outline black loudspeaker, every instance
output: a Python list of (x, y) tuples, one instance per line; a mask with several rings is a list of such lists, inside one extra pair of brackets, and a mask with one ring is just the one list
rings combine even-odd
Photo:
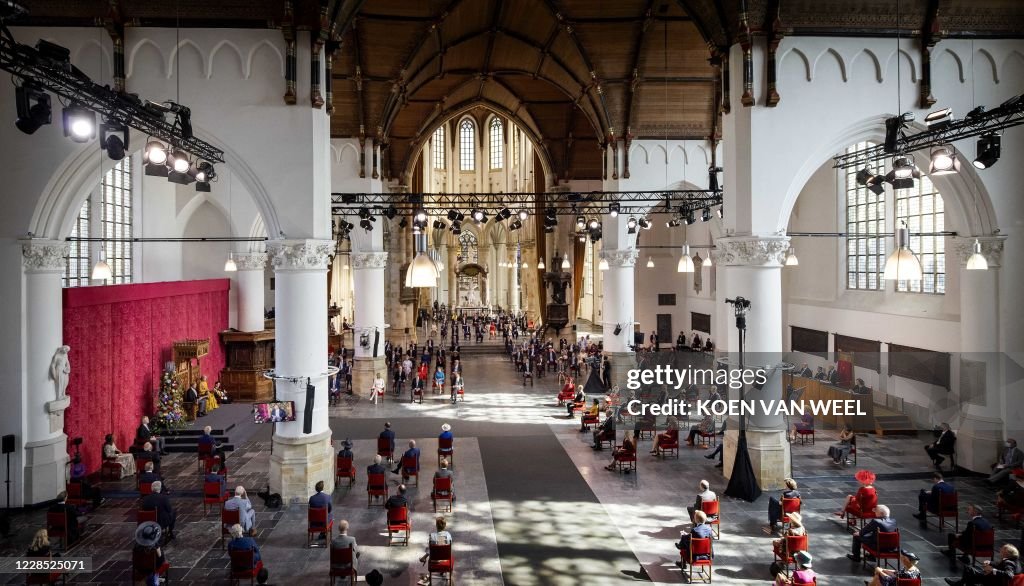
[(312, 430), (312, 422), (316, 387), (308, 382), (307, 381), (306, 390), (307, 392), (304, 411), (303, 429), (303, 433), (310, 434)]
[(643, 346), (644, 342), (644, 332), (634, 332), (634, 346)]
[(617, 324), (616, 325), (614, 329), (613, 334), (617, 336), (618, 335), (621, 333), (622, 329), (621, 325)]
[(2, 454), (7, 454), (15, 452), (15, 435), (11, 434), (2, 436)]
[(376, 330), (375, 332), (373, 346), (373, 356), (376, 357), (378, 356), (378, 349), (380, 341), (380, 331)]

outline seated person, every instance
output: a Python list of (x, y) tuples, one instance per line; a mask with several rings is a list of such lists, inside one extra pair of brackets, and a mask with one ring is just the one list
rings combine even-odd
[(148, 459), (153, 465), (154, 472), (159, 474), (160, 470), (161, 454), (155, 450), (152, 443), (147, 441), (143, 445), (142, 450), (138, 453), (138, 457)]
[(102, 449), (102, 453), (104, 460), (118, 463), (121, 467), (121, 478), (132, 475), (136, 473), (135, 461), (133, 455), (123, 453), (117, 448), (112, 434), (105, 435), (105, 441)]
[(855, 384), (851, 389), (852, 394), (857, 394), (866, 395), (871, 393), (871, 389), (864, 384), (864, 380), (860, 378), (857, 378)]
[(150, 420), (148, 416), (143, 416), (140, 425), (137, 429), (136, 436), (136, 445), (148, 442), (155, 444), (158, 452), (162, 454), (166, 454), (164, 443), (164, 438), (156, 435), (152, 431), (149, 425)]
[(847, 514), (855, 516), (864, 516), (864, 514), (875, 509), (877, 504), (877, 493), (873, 483), (875, 480), (875, 474), (867, 470), (860, 470), (855, 474), (855, 478), (861, 484), (856, 494), (847, 496), (842, 510), (834, 513), (844, 519)]
[[(253, 567), (261, 561), (261, 557), (258, 545), (254, 539), (250, 536), (245, 535), (243, 527), (239, 524), (234, 524), (227, 530), (232, 538), (227, 547), (228, 551), (253, 551)], [(247, 568), (237, 568), (243, 570)]]
[(439, 392), (443, 392), (445, 385), (445, 380), (446, 378), (444, 368), (440, 363), (436, 368), (434, 375), (434, 386)]
[(936, 441), (925, 446), (925, 450), (928, 454), (936, 468), (940, 468), (945, 459), (944, 455), (952, 455), (955, 451), (956, 435), (951, 429), (948, 423), (943, 422), (939, 427)]
[(338, 453), (337, 456), (341, 458), (347, 458), (351, 460), (355, 458), (352, 451), (353, 444), (351, 440), (347, 438), (341, 442), (341, 449)]
[(997, 494), (997, 506), (1001, 509), (1008, 509), (1011, 513), (1016, 513), (1024, 509), (1024, 479), (1012, 475), (1011, 480), (1006, 487), (1000, 490)]
[(706, 415), (698, 425), (691, 426), (686, 441), (687, 445), (694, 446), (695, 444), (695, 438), (699, 433), (704, 434), (709, 434), (714, 432), (715, 424), (714, 419), (712, 415)]
[(210, 451), (211, 454), (215, 454), (220, 460), (222, 464), (225, 464), (225, 453), (221, 445), (212, 435), (212, 426), (205, 426), (203, 429), (203, 433), (198, 440), (198, 444), (201, 446), (207, 445), (211, 446)]
[(814, 417), (813, 413), (804, 413), (799, 420), (793, 424), (793, 430), (790, 436), (790, 441), (796, 441), (799, 432), (806, 432), (814, 430)]
[[(679, 542), (675, 544), (680, 553), (682, 559), (678, 564), (682, 569), (686, 570), (687, 562), (690, 558), (690, 543), (692, 538), (711, 538), (714, 534), (711, 526), (707, 524), (707, 518), (703, 511), (694, 511), (693, 518), (694, 525), (688, 534), (682, 534)], [(702, 555), (697, 559), (707, 559), (707, 555)], [(713, 550), (711, 556), (713, 560)]]
[(574, 397), (572, 401), (566, 404), (568, 418), (573, 418), (574, 414), (575, 404), (583, 404), (586, 400), (586, 396), (584, 392), (583, 387), (576, 387)]
[(1005, 482), (1009, 477), (1013, 470), (1024, 467), (1024, 452), (1017, 447), (1017, 441), (1011, 438), (1006, 440), (998, 461), (992, 465), (992, 474), (985, 480), (989, 484), (999, 484)]
[(850, 424), (846, 423), (840, 433), (837, 443), (830, 446), (827, 454), (832, 457), (834, 464), (848, 463), (848, 457), (852, 449), (855, 435)]
[(183, 399), (186, 404), (192, 404), (196, 406), (196, 416), (203, 417), (207, 415), (207, 399), (204, 397), (200, 397), (194, 385), (190, 385), (185, 391)]
[(805, 378), (813, 378), (813, 372), (807, 363), (803, 363), (799, 372), (798, 375)]
[(603, 448), (601, 442), (611, 440), (614, 444), (615, 436), (615, 424), (616, 420), (613, 416), (609, 415), (600, 426), (595, 429), (593, 433), (593, 443), (592, 448), (595, 450), (602, 450)]
[(176, 519), (176, 512), (171, 503), (170, 499), (166, 494), (162, 493), (162, 482), (156, 480), (152, 485), (152, 493), (142, 498), (140, 505), (141, 510), (151, 511), (155, 510), (157, 513), (157, 521), (162, 529), (166, 531), (168, 540), (174, 539), (174, 531)]
[(814, 377), (816, 380), (823, 381), (827, 380), (827, 376), (822, 366), (818, 366), (816, 370)]
[(787, 541), (786, 537), (791, 536), (800, 536), (807, 535), (805, 527), (802, 524), (802, 517), (799, 512), (789, 513), (789, 518), (790, 522), (788, 527), (782, 534), (782, 538), (773, 540), (773, 550), (776, 555), (784, 559), (789, 555), (787, 548)]
[(995, 586), (1009, 586), (1014, 579), (1014, 576), (1021, 573), (1021, 567), (1019, 557), (1019, 551), (1014, 545), (1006, 544), (1000, 548), (1000, 561), (996, 562), (985, 561), (980, 567), (972, 565), (965, 565), (962, 579), (946, 578), (945, 581), (952, 586), (967, 586), (972, 585)]
[(898, 531), (896, 520), (890, 517), (890, 512), (887, 506), (883, 505), (879, 505), (874, 508), (875, 517), (856, 533), (852, 537), (852, 552), (847, 554), (847, 558), (855, 562), (860, 562), (862, 545), (868, 545), (873, 549), (877, 548), (878, 538), (878, 533), (883, 532), (891, 533)]
[(591, 405), (587, 410), (583, 412), (583, 416), (581, 416), (581, 426), (579, 431), (587, 431), (584, 422), (587, 417), (593, 418), (598, 417), (599, 419), (600, 407), (599, 399), (594, 398)]
[(65, 513), (67, 532), (66, 544), (71, 544), (78, 540), (81, 534), (78, 518), (78, 509), (74, 506), (67, 503), (67, 495), (66, 491), (61, 491), (57, 496), (56, 503), (50, 506), (47, 512), (61, 513)]
[[(329, 524), (333, 521), (332, 504), (331, 496), (323, 492), (325, 483), (321, 480), (315, 484), (315, 494), (309, 497), (308, 505), (310, 509), (315, 508), (327, 508), (327, 523)], [(322, 531), (319, 536), (320, 539), (326, 539), (326, 534)]]
[(225, 389), (223, 387), (221, 381), (217, 380), (211, 392), (218, 403), (228, 404), (232, 403), (232, 401), (227, 394)]
[[(163, 535), (163, 531), (158, 523), (148, 521), (137, 526), (135, 536), (135, 544), (133, 548), (133, 552), (144, 553), (155, 553), (155, 560), (154, 567), (159, 568), (166, 562), (165, 558), (160, 547)], [(158, 584), (160, 579), (155, 576), (151, 575), (146, 577), (146, 584), (153, 584), (155, 577)]]
[(402, 473), (405, 477), (405, 470), (403, 470), (403, 460), (406, 458), (414, 458), (416, 463), (415, 471), (419, 471), (419, 465), (420, 449), (416, 445), (415, 440), (409, 440), (408, 449), (403, 454), (402, 458), (398, 459), (397, 466), (392, 472), (396, 474)]
[(384, 430), (380, 433), (378, 437), (385, 439), (389, 441), (390, 451), (393, 453), (395, 449), (395, 432), (391, 428), (390, 422), (385, 422), (384, 426)]
[(85, 466), (80, 455), (76, 453), (71, 462), (70, 478), (70, 482), (80, 485), (82, 497), (91, 500), (93, 508), (98, 508), (103, 501), (101, 489), (88, 482)]
[[(446, 530), (447, 522), (443, 516), (438, 516), (435, 521), (436, 531), (429, 534), (428, 541), (428, 546), (424, 554), (420, 559), (421, 563), (426, 563), (429, 558), (430, 552), (429, 545), (448, 545), (452, 543), (452, 535)], [(424, 585), (429, 584), (429, 576), (426, 579), (419, 582), (420, 585)]]
[[(967, 508), (967, 514), (970, 519), (965, 527), (964, 531), (957, 535), (953, 533), (947, 534), (947, 550), (943, 553), (952, 560), (955, 558), (958, 548), (965, 551), (972, 551), (975, 541), (975, 535), (980, 532), (986, 532), (992, 530), (993, 526), (988, 520), (983, 517), (983, 511), (981, 507), (970, 503)], [(970, 558), (965, 552), (960, 558), (961, 562), (966, 564), (970, 563)]]
[(919, 559), (917, 555), (906, 550), (901, 550), (899, 570), (888, 569), (881, 566), (875, 568), (873, 579), (868, 586), (897, 586), (900, 579), (913, 579), (921, 577), (921, 573), (917, 566)]
[[(769, 518), (768, 531), (773, 533), (782, 522), (784, 512), (781, 499), (800, 499), (800, 493), (797, 489), (797, 482), (791, 478), (786, 478), (784, 481), (785, 487), (780, 498), (770, 497), (768, 507), (768, 514)], [(789, 514), (790, 518), (792, 518), (792, 514)]]
[(387, 470), (382, 463), (383, 458), (380, 454), (374, 455), (374, 462), (367, 467), (367, 473), (368, 477), (372, 474), (386, 474)]
[(239, 510), (240, 527), (251, 535), (255, 535), (255, 511), (252, 506), (251, 502), (248, 498), (244, 487), (237, 485), (234, 496), (223, 503), (223, 508), (227, 510)]
[(614, 470), (617, 458), (627, 457), (631, 455), (635, 457), (636, 451), (636, 442), (631, 433), (632, 432), (627, 431), (624, 437), (622, 445), (613, 450), (613, 460), (606, 468), (606, 470)]
[(955, 488), (944, 480), (942, 474), (937, 471), (932, 474), (933, 485), (930, 490), (921, 489), (918, 496), (918, 513), (912, 515), (919, 520), (922, 527), (927, 527), (927, 512), (935, 513), (939, 511), (941, 495), (957, 493)]
[(226, 491), (226, 477), (222, 472), (221, 463), (217, 462), (212, 465), (209, 473), (205, 474), (204, 478), (204, 482), (217, 482), (219, 485), (218, 494), (223, 496)]
[(793, 572), (791, 576), (787, 577), (786, 573), (780, 572), (776, 574), (774, 586), (789, 586), (810, 585), (815, 583), (816, 579), (816, 575), (812, 568), (812, 555), (805, 551), (801, 551), (793, 554), (793, 558), (797, 569)]
[(666, 427), (665, 431), (656, 435), (653, 444), (653, 448), (650, 453), (654, 455), (660, 455), (663, 446), (678, 442), (678, 419), (673, 415), (669, 415), (666, 420)]
[(406, 484), (400, 484), (396, 493), (388, 498), (383, 507), (388, 510), (399, 508), (408, 507), (408, 499), (406, 495), (407, 489)]
[[(449, 468), (449, 461), (445, 458), (441, 458), (439, 465), (439, 469), (434, 473), (434, 478), (447, 478), (451, 479), (451, 493), (452, 501), (455, 502), (454, 485), (454, 477), (453, 473)], [(447, 496), (446, 492), (442, 492), (439, 496)], [(432, 490), (432, 497), (434, 494)]]
[[(36, 532), (30, 545), (25, 554), (25, 557), (30, 558), (52, 559), (52, 552), (51, 545), (48, 538), (48, 533), (46, 529), (39, 529)], [(50, 584), (54, 583), (50, 580), (51, 574), (48, 572), (35, 572), (28, 575), (33, 579), (26, 582), (29, 584)]]
[(154, 462), (150, 461), (145, 463), (143, 470), (139, 475), (138, 480), (139, 484), (156, 482), (161, 481), (161, 477), (154, 472)]
[[(347, 520), (341, 520), (338, 525), (338, 535), (332, 540), (331, 549), (342, 549), (351, 548), (353, 553), (352, 558), (358, 573), (358, 559), (360, 555), (355, 537), (348, 535), (349, 524)], [(348, 564), (336, 565), (332, 565), (330, 569), (344, 571), (353, 567)]]
[(702, 479), (699, 483), (699, 489), (700, 491), (697, 495), (693, 506), (688, 506), (687, 511), (691, 522), (695, 522), (695, 512), (702, 510), (702, 503), (707, 502), (712, 502), (717, 500), (717, 496), (715, 492), (710, 489), (710, 485), (708, 481)]

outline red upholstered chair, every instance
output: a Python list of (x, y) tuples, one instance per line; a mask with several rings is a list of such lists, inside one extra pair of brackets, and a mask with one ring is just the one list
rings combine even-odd
[[(206, 460), (204, 464), (204, 473), (207, 474), (211, 473), (214, 465), (220, 462), (220, 456), (214, 456)], [(226, 466), (222, 466), (218, 474), (225, 479), (225, 485), (228, 481), (228, 470)]]
[(782, 516), (781, 520), (783, 524), (784, 529), (789, 525), (789, 513), (800, 513), (801, 509), (801, 498), (787, 498), (783, 497), (781, 501), (782, 512)]
[(995, 537), (995, 533), (994, 529), (982, 531), (974, 530), (972, 547), (968, 548), (964, 548), (957, 542), (956, 549), (972, 557), (972, 564), (976, 563), (978, 557), (993, 559), (995, 551), (994, 545)]
[[(396, 539), (400, 540), (402, 545), (408, 545), (411, 532), (411, 521), (409, 517), (409, 512), (407, 507), (394, 507), (387, 510), (387, 523), (388, 543), (389, 547)], [(398, 535), (404, 532), (404, 538)]]
[(355, 584), (358, 578), (358, 574), (354, 566), (354, 557), (352, 547), (339, 548), (335, 547), (331, 547), (330, 554), (330, 568), (329, 575), (333, 586), (336, 578), (349, 578), (351, 586)]
[(61, 572), (53, 572), (49, 573), (40, 573), (28, 574), (26, 577), (26, 585), (51, 585), (58, 582), (62, 584), (66, 584), (66, 576)]
[(613, 465), (617, 471), (623, 472), (635, 471), (637, 468), (637, 459), (635, 451), (625, 451), (620, 448), (623, 446), (618, 446), (613, 456)]
[(229, 577), (231, 584), (236, 584), (243, 579), (250, 579), (250, 584), (255, 584), (255, 579), (259, 572), (263, 567), (262, 561), (258, 561), (254, 563), (254, 550), (230, 550), (229, 554), (231, 562)]
[(152, 482), (139, 482), (138, 485), (140, 496), (146, 496), (152, 493)]
[(717, 442), (717, 434), (713, 431), (707, 433), (699, 431), (696, 437), (696, 445), (699, 446), (714, 447)]
[(431, 584), (432, 582), (433, 574), (438, 574), (443, 577), (447, 574), (448, 584), (454, 584), (454, 557), (453, 559), (451, 544), (445, 545), (429, 545), (428, 573)]
[(438, 456), (438, 463), (440, 466), (440, 461), (443, 457), (447, 459), (450, 467), (454, 468), (454, 446), (453, 448), (454, 438), (439, 438), (438, 443), (438, 448), (437, 452)]
[(75, 482), (66, 483), (66, 490), (67, 496), (66, 503), (76, 507), (86, 507), (91, 501), (83, 497), (82, 490), (82, 484)]
[(213, 452), (214, 448), (214, 444), (210, 443), (198, 443), (197, 460), (198, 470), (202, 473), (206, 466), (208, 461), (214, 458)]
[(600, 421), (600, 411), (598, 414), (594, 415), (587, 413), (582, 414), (581, 423), (582, 428), (586, 429), (590, 429), (590, 425), (599, 425)]
[(565, 384), (557, 396), (558, 405), (561, 406), (567, 401), (572, 401), (575, 396), (575, 386), (571, 379), (565, 383)]
[(866, 521), (877, 517), (874, 510), (877, 505), (877, 492), (872, 493), (868, 493), (868, 498), (859, 498), (855, 509), (847, 508), (846, 513), (847, 529), (855, 531), (859, 528), (864, 526)]
[(670, 453), (677, 458), (679, 457), (679, 450), (678, 429), (669, 429), (663, 437), (662, 435), (658, 445), (659, 455), (666, 457)]
[(793, 586), (815, 586), (817, 585), (816, 576), (812, 578), (812, 582), (796, 581), (793, 582)]
[(1013, 577), (1010, 586), (1024, 586), (1024, 574), (1018, 574)]
[(393, 450), (390, 441), (386, 438), (378, 438), (377, 443), (377, 454), (383, 456), (381, 457), (389, 462), (393, 462)]
[(380, 472), (379, 474), (369, 474), (367, 482), (368, 506), (370, 506), (374, 498), (380, 498), (382, 506), (389, 495), (389, 491), (385, 474)]
[(114, 479), (120, 479), (123, 467), (117, 460), (111, 459), (103, 459), (101, 464), (100, 475), (100, 480), (105, 480), (109, 474)]
[[(997, 510), (997, 519), (1002, 521), (1004, 513), (1009, 515), (1010, 519), (1017, 525), (1019, 526), (1021, 519), (1024, 518), (1024, 507), (1014, 506), (999, 497), (996, 504)], [(1024, 472), (1022, 472), (1020, 476), (1024, 476)]]
[(228, 528), (235, 524), (240, 524), (240, 511), (237, 509), (226, 509), (222, 507), (221, 510), (221, 539), (222, 549), (226, 548), (225, 537), (229, 536)]
[(158, 515), (156, 509), (150, 510), (143, 510), (141, 509), (136, 511), (136, 516), (137, 524), (140, 525), (146, 522), (158, 522)]
[(434, 510), (437, 513), (437, 505), (438, 501), (447, 501), (447, 511), (452, 511), (454, 496), (452, 492), (452, 481), (451, 477), (443, 478), (433, 477), (433, 489), (431, 493), (431, 498), (433, 502)]
[(66, 513), (62, 512), (47, 512), (47, 530), (50, 540), (61, 539), (61, 549), (67, 549), (70, 543), (69, 539), (68, 525)]
[(339, 484), (341, 478), (348, 478), (350, 486), (356, 482), (356, 472), (352, 460), (352, 458), (337, 456), (336, 461), (336, 474), (335, 483)]
[(408, 483), (409, 478), (416, 477), (416, 485), (418, 485), (419, 462), (418, 458), (410, 456), (403, 456), (401, 464), (401, 474), (403, 482)]
[(225, 494), (221, 489), (221, 483), (213, 481), (204, 481), (203, 488), (203, 493), (204, 515), (208, 513), (212, 505), (222, 505), (225, 500)]
[[(139, 473), (145, 470), (145, 466), (147, 463), (152, 461), (152, 459), (147, 457), (141, 456), (135, 456), (136, 465), (136, 469)], [(154, 463), (154, 471), (156, 466)]]
[[(940, 493), (939, 496), (938, 510), (934, 512), (938, 519), (938, 527), (940, 531), (948, 524), (957, 534), (959, 530), (958, 493), (955, 491), (951, 493)], [(953, 518), (955, 523), (946, 523), (948, 518)]]
[(598, 441), (599, 445), (603, 448), (606, 443), (609, 449), (613, 449), (616, 439), (616, 433), (614, 429), (611, 429), (604, 432), (598, 436)]
[[(689, 583), (693, 583), (694, 568), (698, 568), (698, 576), (702, 582), (706, 582), (710, 583), (712, 578), (712, 567), (713, 563), (711, 538), (691, 538), (689, 546), (689, 559), (683, 559), (689, 566)], [(708, 559), (699, 559), (699, 556), (707, 556)], [(683, 555), (684, 551), (682, 549), (679, 554)]]
[[(897, 578), (897, 586), (922, 586), (921, 578)], [(1016, 586), (1021, 586), (1014, 582), (1013, 584)], [(1024, 586), (1024, 580), (1020, 583)]]
[(796, 434), (802, 445), (806, 445), (808, 436), (809, 437), (812, 445), (815, 445), (815, 431), (813, 426), (808, 429), (796, 429)]
[(716, 539), (720, 539), (720, 503), (717, 499), (713, 501), (701, 501), (701, 510), (707, 515), (707, 524), (711, 525)]
[(785, 574), (790, 577), (791, 567), (794, 571), (796, 566), (793, 554), (798, 551), (808, 551), (808, 535), (800, 535), (798, 536), (785, 536), (784, 549), (780, 541), (780, 546), (774, 550), (774, 557), (785, 569)]
[(132, 555), (132, 564), (133, 578), (135, 582), (144, 580), (150, 575), (155, 574), (165, 578), (166, 582), (170, 582), (169, 572), (170, 564), (166, 560), (159, 566), (157, 566), (158, 557), (155, 549), (146, 549), (144, 550), (133, 550)]
[(868, 555), (875, 557), (878, 564), (887, 567), (890, 560), (895, 560), (895, 569), (898, 571), (900, 567), (900, 536), (898, 531), (893, 532), (878, 532), (876, 545), (873, 547), (866, 543), (862, 544), (862, 548), (865, 555), (862, 558), (862, 565), (866, 567)]
[(333, 538), (333, 519), (329, 519), (329, 513), (326, 507), (312, 507), (308, 509), (307, 517), (308, 521), (307, 534), (307, 547), (310, 547), (314, 534), (326, 533), (328, 544)]

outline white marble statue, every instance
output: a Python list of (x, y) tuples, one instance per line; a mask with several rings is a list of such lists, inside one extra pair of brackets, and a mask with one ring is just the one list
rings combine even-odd
[(71, 368), (68, 354), (70, 350), (70, 346), (64, 345), (57, 349), (51, 362), (49, 377), (55, 382), (56, 396), (56, 400), (62, 400), (66, 395), (66, 390), (68, 385)]

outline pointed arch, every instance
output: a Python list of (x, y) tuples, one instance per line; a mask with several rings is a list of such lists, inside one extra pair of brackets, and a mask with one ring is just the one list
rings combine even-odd
[(1018, 61), (1024, 62), (1024, 56), (1021, 52), (1016, 50), (1013, 50), (1008, 53), (1004, 59), (1000, 68), (1000, 77), (1006, 77), (1006, 71), (1012, 60), (1016, 59)]
[(790, 54), (796, 54), (802, 61), (804, 65), (806, 81), (811, 82), (813, 79), (813, 72), (810, 60), (806, 54), (800, 49), (794, 46), (786, 50), (781, 57), (779, 61), (779, 70), (782, 71), (782, 67)]
[[(647, 149), (639, 143), (633, 143), (629, 152), (630, 159), (640, 162), (645, 165), (650, 165), (650, 155)], [(661, 148), (664, 152), (664, 147), (659, 146), (655, 148)], [(642, 159), (639, 154), (642, 153)]]
[(476, 155), (477, 143), (476, 138), (477, 124), (475, 119), (470, 115), (466, 114), (461, 117), (457, 126), (458, 130), (459, 150), (459, 171), (476, 171)]
[(947, 56), (953, 59), (954, 62), (957, 69), (957, 77), (960, 83), (964, 83), (966, 80), (963, 61), (958, 53), (952, 49), (947, 47), (939, 53), (937, 61), (942, 61)]
[(206, 70), (201, 73), (203, 77), (209, 78), (210, 74), (209, 67), (207, 60), (203, 58), (203, 52), (199, 46), (192, 40), (186, 38), (177, 43), (172, 50), (168, 58), (166, 73), (166, 78), (171, 79), (175, 73), (175, 68), (180, 51), (187, 46), (192, 47), (198, 54), (203, 65)]
[(503, 169), (505, 157), (504, 148), (504, 123), (498, 115), (492, 114), (487, 124), (488, 134), (488, 148), (489, 169), (494, 170)]
[(166, 56), (160, 46), (149, 38), (141, 38), (132, 48), (128, 55), (126, 71), (126, 76), (129, 80), (133, 76), (136, 60), (139, 56), (140, 51), (147, 47), (151, 47), (159, 56), (159, 61), (156, 65), (162, 68), (165, 64)]
[[(980, 48), (976, 51), (979, 53), (989, 62), (992, 74), (993, 82), (998, 84), (1000, 80), (999, 73), (995, 58), (991, 52), (984, 48)], [(976, 72), (972, 72), (972, 76), (973, 74)]]
[(883, 73), (881, 64), (875, 52), (867, 48), (863, 48), (854, 55), (850, 62), (849, 68), (852, 71), (857, 61), (862, 55), (866, 55), (870, 58), (875, 70), (875, 78), (878, 83), (883, 83)]
[(917, 83), (917, 66), (912, 56), (906, 51), (901, 48), (897, 51), (894, 51), (890, 53), (886, 61), (885, 70), (885, 78), (889, 78), (889, 73), (892, 66), (893, 59), (904, 58), (906, 62), (910, 76), (909, 78), (912, 83)]
[(835, 60), (839, 68), (841, 78), (844, 83), (848, 81), (847, 72), (847, 68), (845, 60), (839, 52), (833, 48), (828, 48), (817, 55), (812, 66), (812, 77), (817, 74), (817, 68), (822, 58), (826, 55), (831, 55)]
[(246, 71), (246, 58), (243, 57), (241, 49), (233, 42), (225, 39), (220, 41), (211, 51), (209, 57), (207, 67), (207, 78), (211, 78), (214, 71), (214, 64), (217, 54), (226, 46), (234, 50), (235, 55), (237, 58), (238, 73), (243, 79), (247, 78)]
[(275, 45), (266, 39), (262, 39), (251, 47), (245, 60), (244, 79), (251, 79), (254, 60), (257, 54), (261, 49), (266, 48), (273, 52), (277, 59), (279, 64), (279, 73), (282, 78), (285, 74), (285, 66), (284, 57), (280, 49)]
[(110, 53), (104, 45), (95, 39), (88, 39), (78, 47), (72, 59), (72, 63), (74, 63), (81, 69), (83, 69), (84, 62), (82, 57), (86, 50), (92, 47), (99, 49), (102, 59), (101, 69), (109, 76), (113, 70), (112, 61)]

